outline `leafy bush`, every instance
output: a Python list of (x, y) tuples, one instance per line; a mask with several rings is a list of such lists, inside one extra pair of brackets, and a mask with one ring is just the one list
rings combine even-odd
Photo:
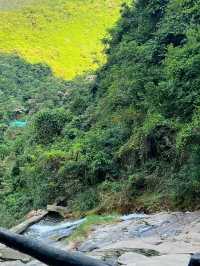
[(99, 203), (99, 198), (98, 193), (96, 188), (88, 188), (90, 189), (86, 189), (86, 191), (79, 193), (73, 199), (70, 205), (71, 209), (75, 212), (82, 213), (84, 213), (88, 211), (97, 207)]
[(44, 111), (38, 112), (34, 119), (33, 124), (35, 135), (37, 141), (43, 143), (47, 143), (51, 142), (54, 138), (60, 135), (62, 131), (67, 120), (67, 118), (66, 114), (64, 110), (52, 110), (54, 111), (46, 110), (48, 111)]

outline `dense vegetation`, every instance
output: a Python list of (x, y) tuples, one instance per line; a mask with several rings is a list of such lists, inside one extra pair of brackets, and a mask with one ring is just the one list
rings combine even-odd
[[(1, 112), (1, 173), (1, 215), (6, 226), (14, 222), (11, 218), (18, 219), (31, 208), (40, 208), (53, 201), (59, 196), (65, 196), (68, 205), (74, 213), (81, 214), (92, 210), (97, 213), (102, 213), (114, 211), (126, 212), (137, 209), (149, 211), (163, 208), (194, 209), (199, 208), (200, 190), (200, 152), (199, 148), (200, 134), (200, 88), (200, 19), (199, 14), (200, 0), (140, 0), (129, 7), (124, 5), (119, 22), (110, 32), (110, 38), (104, 41), (106, 46), (107, 62), (94, 76), (83, 76), (67, 82), (54, 77), (49, 67), (40, 64), (32, 65), (16, 56), (2, 55), (0, 59)], [(9, 127), (9, 122), (16, 114), (16, 108), (24, 111), (20, 113), (21, 118), (28, 120), (28, 126), (23, 129)]]
[(102, 52), (103, 47), (101, 41), (106, 35), (107, 28), (112, 26), (119, 17), (119, 11), (122, 0), (45, 0), (0, 0), (0, 52), (16, 52), (32, 63), (44, 62), (51, 66), (54, 72), (58, 76), (63, 77), (68, 79), (73, 77), (86, 71), (95, 69), (106, 60)]

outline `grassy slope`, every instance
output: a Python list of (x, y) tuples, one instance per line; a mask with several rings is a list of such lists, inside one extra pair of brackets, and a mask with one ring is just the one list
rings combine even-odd
[(33, 3), (35, 1), (33, 0), (0, 0), (0, 10), (12, 10), (17, 8), (21, 8), (26, 5), (29, 4)]
[(105, 36), (106, 30), (114, 24), (119, 15), (119, 10), (123, 0), (46, 0), (36, 1), (34, 5), (30, 5), (26, 6), (28, 0), (12, 0), (8, 1), (0, 0), (0, 52), (16, 52), (32, 63), (39, 62), (44, 62), (50, 65), (56, 74), (65, 78), (72, 78), (76, 75), (88, 70), (96, 68), (99, 62), (103, 62), (104, 58), (102, 52), (103, 47), (100, 40)]

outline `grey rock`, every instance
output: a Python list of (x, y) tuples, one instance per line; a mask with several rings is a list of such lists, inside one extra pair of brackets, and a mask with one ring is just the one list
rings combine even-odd
[(32, 259), (27, 255), (23, 254), (19, 252), (6, 247), (1, 246), (0, 251), (0, 259), (2, 259), (4, 261), (19, 261), (24, 262), (26, 263), (30, 261)]
[(0, 265), (3, 266), (23, 266), (28, 264), (25, 264), (19, 261), (8, 261), (6, 262), (1, 262)]
[(60, 215), (64, 218), (69, 217), (71, 213), (71, 211), (66, 207), (54, 205), (47, 205), (47, 211), (52, 212), (58, 213)]
[(90, 252), (96, 249), (98, 249), (98, 245), (91, 241), (88, 241), (84, 243), (78, 248), (78, 251), (83, 252)]
[(43, 266), (47, 265), (42, 263), (38, 261), (33, 260), (35, 261), (32, 261), (25, 265), (30, 266)]
[(128, 252), (126, 253), (125, 253), (121, 256), (118, 258), (118, 262), (123, 265), (127, 265), (133, 263), (137, 263), (141, 261), (149, 260), (146, 256), (136, 253)]

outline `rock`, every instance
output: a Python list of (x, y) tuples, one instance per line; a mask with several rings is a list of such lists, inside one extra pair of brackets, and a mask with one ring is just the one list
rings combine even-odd
[[(200, 243), (200, 233), (199, 233), (192, 232), (188, 233), (186, 239), (185, 237), (185, 241), (197, 243)], [(190, 231), (192, 231), (191, 229)]]
[(98, 247), (95, 243), (91, 241), (87, 241), (87, 242), (82, 244), (78, 249), (78, 251), (83, 252), (90, 252), (98, 248)]
[(53, 212), (57, 213), (63, 217), (65, 218), (69, 218), (71, 215), (71, 213), (67, 207), (52, 205), (47, 205), (47, 211), (49, 212)]
[(126, 252), (128, 253), (125, 253), (121, 256), (118, 258), (118, 263), (122, 264), (123, 265), (127, 265), (133, 263), (137, 263), (142, 261), (149, 260), (146, 256), (136, 253), (130, 252)]
[(47, 264), (44, 264), (38, 261), (34, 260), (35, 261), (32, 261), (25, 265), (30, 266), (44, 266)]
[(108, 258), (110, 259), (106, 259), (103, 261), (107, 264), (105, 265), (112, 266), (118, 266), (118, 264), (117, 259), (113, 258)]
[(149, 242), (145, 239), (146, 240), (140, 239), (132, 239), (134, 240), (120, 241), (119, 241), (113, 244), (105, 246), (105, 247), (101, 249), (102, 252), (106, 250), (115, 250), (132, 249), (134, 252), (134, 248), (137, 253), (153, 255), (160, 254), (160, 255), (171, 254), (190, 254), (198, 252), (200, 248), (199, 245), (192, 245), (194, 244), (183, 242), (185, 241), (175, 242), (171, 241), (162, 243), (157, 245), (153, 242)]
[[(200, 251), (200, 212), (186, 213), (172, 213), (164, 212), (151, 215), (138, 214), (134, 214), (127, 216), (113, 224), (95, 225), (87, 239), (83, 243), (77, 242), (68, 244), (68, 249), (78, 250), (85, 253), (90, 256), (105, 261), (108, 265), (117, 266), (115, 265), (139, 266), (188, 266), (189, 261), (192, 254)], [(26, 266), (41, 266), (45, 265), (35, 260), (30, 262), (26, 262)], [(15, 253), (14, 257), (17, 263), (19, 262), (22, 264), (5, 264), (8, 265), (24, 265), (24, 260), (19, 256), (18, 258)], [(67, 208), (53, 205), (53, 210), (69, 211)], [(0, 245), (0, 254), (3, 248)], [(0, 265), (4, 265), (5, 262), (0, 262)], [(63, 249), (66, 250), (66, 244)], [(33, 212), (29, 214), (32, 216)], [(7, 259), (11, 261), (14, 259)]]
[(28, 214), (28, 217), (31, 217), (29, 218), (20, 224), (12, 228), (11, 231), (15, 233), (20, 234), (24, 232), (27, 228), (43, 219), (48, 213), (48, 211), (42, 210), (38, 211), (35, 211)]
[(102, 252), (98, 250), (95, 250), (89, 253), (86, 254), (88, 255), (95, 258), (103, 261), (107, 264), (112, 266), (116, 266), (120, 265), (118, 263), (119, 252), (115, 250), (108, 251)]
[(20, 261), (25, 263), (30, 262), (31, 258), (27, 255), (11, 249), (3, 246), (1, 246), (0, 249), (0, 259), (2, 259), (4, 261)]
[(26, 216), (27, 219), (29, 219), (33, 217), (40, 216), (46, 214), (46, 210), (38, 209), (40, 210), (33, 210), (29, 212)]
[(132, 231), (130, 230), (129, 229), (130, 234), (134, 237), (150, 237), (156, 234), (157, 226), (155, 225), (151, 225), (141, 224), (143, 225), (139, 225), (136, 229), (135, 227)]
[(0, 265), (3, 266), (23, 266), (28, 264), (25, 264), (19, 261), (8, 261), (6, 262), (1, 262)]
[(29, 266), (43, 266), (47, 265), (42, 263), (38, 261), (33, 260), (35, 261), (32, 261), (28, 263), (24, 263), (20, 261), (12, 261), (0, 262), (0, 266), (26, 266), (24, 265)]
[(119, 241), (113, 244), (105, 246), (105, 247), (101, 249), (102, 253), (103, 251), (114, 250), (132, 250), (132, 252), (134, 252), (142, 254), (150, 254), (148, 255), (155, 254), (159, 254), (160, 252), (160, 246), (155, 246), (153, 242), (149, 243), (140, 239), (134, 239), (136, 240)]
[(155, 257), (150, 258), (147, 260), (136, 263), (132, 263), (126, 265), (128, 266), (164, 266), (188, 266), (188, 264), (190, 257), (189, 255), (179, 255), (175, 254), (177, 255), (167, 255)]

